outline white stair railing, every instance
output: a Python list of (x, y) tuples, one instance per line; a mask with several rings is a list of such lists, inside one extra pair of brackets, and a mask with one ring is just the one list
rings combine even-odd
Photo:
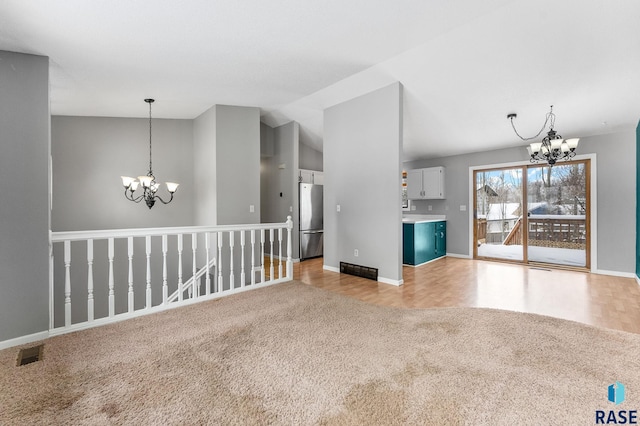
[[(189, 294), (189, 298), (192, 298), (195, 291), (199, 291), (200, 285), (200, 279), (206, 274), (208, 275), (209, 271), (213, 268), (215, 269), (216, 259), (211, 259), (206, 265), (199, 270), (184, 283), (183, 283), (182, 287), (183, 297), (186, 290)], [(177, 289), (175, 292), (168, 296), (168, 298), (162, 303), (165, 304), (170, 303), (178, 300), (178, 294), (181, 289)], [(206, 284), (207, 288), (211, 284)]]
[[(215, 298), (268, 285), (293, 280), (292, 241), (292, 220), (289, 216), (284, 223), (218, 226), (55, 232), (51, 233), (50, 300), (50, 335), (88, 328), (196, 302)], [(283, 252), (283, 230), (286, 230), (285, 254)], [(265, 258), (265, 241), (269, 243), (270, 251)], [(185, 239), (190, 241), (191, 250), (185, 250)], [(287, 259), (284, 274), (282, 260)], [(279, 262), (275, 269), (274, 256)], [(274, 253), (274, 240), (278, 245)]]

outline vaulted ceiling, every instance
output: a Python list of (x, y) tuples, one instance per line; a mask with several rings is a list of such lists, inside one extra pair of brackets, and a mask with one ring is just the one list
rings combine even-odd
[(194, 118), (214, 104), (260, 106), (264, 123), (274, 126), (296, 119), (301, 125), (301, 141), (322, 150), (322, 109), (399, 80), (404, 86), (404, 149), (406, 161), (524, 144), (514, 134), (505, 115), (517, 112), (516, 126), (523, 135), (536, 134), (550, 105), (554, 104), (557, 131), (566, 137), (579, 137), (634, 128), (640, 117), (640, 2), (636, 0), (325, 0), (321, 1), (263, 0), (5, 0), (0, 3), (0, 49), (50, 57), (51, 109), (53, 115), (145, 117), (148, 111), (142, 99), (154, 96), (154, 118)]

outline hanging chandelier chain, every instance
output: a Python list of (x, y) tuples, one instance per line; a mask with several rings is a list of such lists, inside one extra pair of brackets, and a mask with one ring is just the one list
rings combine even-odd
[(152, 113), (151, 111), (152, 105), (153, 100), (150, 100), (149, 103), (149, 175), (151, 176), (153, 175), (152, 168)]
[[(156, 182), (152, 169), (152, 104), (155, 99), (148, 98), (143, 100), (149, 104), (149, 167), (147, 176), (138, 176), (138, 179), (126, 176), (121, 176), (122, 182), (125, 189), (125, 197), (129, 200), (139, 204), (143, 199), (150, 210), (156, 202), (158, 200), (164, 204), (169, 204), (173, 199), (179, 184), (174, 182), (166, 182), (166, 187), (171, 197), (167, 201), (156, 194), (161, 185)], [(141, 192), (136, 192), (139, 186), (141, 186)]]
[(515, 118), (515, 114), (509, 116), (512, 127), (515, 133), (521, 140), (526, 141), (538, 138), (546, 128), (550, 121), (550, 129), (553, 130), (555, 122), (555, 116), (552, 111), (553, 105), (551, 105), (551, 110), (546, 115), (545, 121), (542, 127), (538, 133), (534, 136), (525, 138), (519, 134), (514, 125), (513, 120)]
[(521, 139), (525, 141), (531, 140), (539, 137), (549, 125), (549, 130), (540, 142), (531, 143), (527, 148), (530, 156), (530, 161), (533, 163), (544, 161), (551, 167), (559, 161), (565, 161), (575, 157), (578, 144), (580, 138), (573, 138), (566, 140), (555, 131), (555, 115), (553, 112), (553, 105), (551, 105), (550, 110), (545, 117), (545, 121), (540, 131), (534, 137), (526, 138), (520, 135), (514, 125), (513, 120), (518, 115), (514, 113), (507, 114), (507, 118), (511, 120), (511, 125), (516, 135)]

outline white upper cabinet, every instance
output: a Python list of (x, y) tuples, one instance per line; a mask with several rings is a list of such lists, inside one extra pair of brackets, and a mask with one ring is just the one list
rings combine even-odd
[(408, 199), (416, 200), (417, 199), (445, 199), (444, 186), (444, 167), (433, 167), (431, 168), (415, 169), (407, 171), (407, 191)]
[(420, 199), (424, 198), (422, 194), (423, 194), (423, 176), (422, 169), (416, 169), (412, 170), (407, 170), (407, 197), (409, 200), (416, 199)]
[(319, 171), (313, 171), (312, 179), (312, 183), (322, 185), (324, 184), (324, 176), (323, 172)]
[(307, 183), (323, 185), (324, 180), (323, 179), (323, 172), (303, 169), (299, 169), (299, 182), (303, 183)]

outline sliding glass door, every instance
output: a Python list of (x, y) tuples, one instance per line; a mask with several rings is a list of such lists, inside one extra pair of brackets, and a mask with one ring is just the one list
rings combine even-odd
[(588, 190), (588, 162), (574, 162), (569, 164), (557, 164), (553, 167), (529, 166), (527, 174), (527, 216), (528, 226), (527, 251), (529, 261), (579, 267), (588, 267), (588, 212), (589, 197)]
[(557, 164), (553, 167), (537, 165), (481, 170), (474, 171), (474, 258), (496, 259), (527, 263), (541, 263), (589, 269), (590, 245), (590, 219), (589, 214), (590, 192), (590, 160)]
[(524, 259), (520, 218), (522, 214), (523, 198), (523, 167), (513, 168), (485, 170), (475, 172), (475, 192), (476, 196), (475, 205), (475, 245), (476, 257), (481, 257), (520, 261)]

